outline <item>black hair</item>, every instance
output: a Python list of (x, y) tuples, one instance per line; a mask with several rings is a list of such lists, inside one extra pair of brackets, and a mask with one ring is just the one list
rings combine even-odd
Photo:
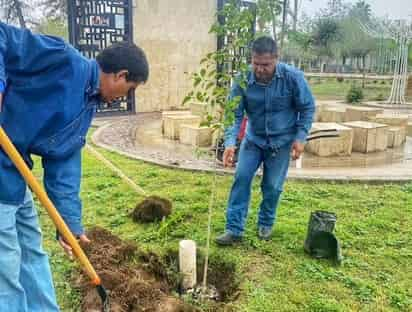
[(122, 70), (127, 70), (128, 74), (126, 78), (127, 81), (141, 82), (144, 83), (148, 80), (149, 72), (149, 65), (144, 51), (135, 44), (126, 42), (122, 42), (120, 43), (116, 43), (106, 48), (100, 52), (96, 59), (101, 69), (105, 73), (117, 73)]
[(278, 52), (277, 45), (275, 41), (275, 40), (268, 36), (264, 36), (257, 38), (252, 44), (252, 53), (255, 53), (260, 55), (268, 53), (272, 55), (277, 56)]

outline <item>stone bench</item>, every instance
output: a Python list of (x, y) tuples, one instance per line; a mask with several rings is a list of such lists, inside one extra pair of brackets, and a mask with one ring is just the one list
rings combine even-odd
[(344, 125), (353, 129), (354, 131), (354, 136), (352, 148), (352, 151), (366, 153), (378, 151), (383, 151), (387, 149), (388, 137), (387, 130), (388, 126), (384, 124), (362, 121), (356, 121), (352, 122), (348, 122), (344, 123)]
[(367, 107), (348, 107), (346, 111), (346, 121), (350, 122), (353, 121), (368, 121), (375, 118), (377, 114), (382, 114), (383, 110), (382, 109)]
[(181, 143), (197, 147), (207, 147), (211, 146), (212, 142), (212, 137), (213, 129), (209, 127), (202, 127), (191, 125), (187, 125), (185, 124), (180, 126), (179, 139)]
[(166, 116), (185, 115), (189, 115), (192, 113), (188, 110), (175, 110), (171, 111), (163, 111), (162, 114), (162, 125), (161, 123), (162, 130), (162, 134), (164, 134), (164, 119)]
[(179, 114), (175, 115), (166, 115), (163, 119), (164, 136), (167, 138), (176, 140), (179, 139), (179, 135), (180, 127), (183, 125), (190, 125), (199, 126), (201, 119), (199, 116), (197, 116), (189, 114), (183, 115), (185, 114)]
[(203, 119), (207, 116), (208, 110), (208, 108), (206, 104), (198, 103), (191, 103), (190, 106), (190, 111), (192, 115), (196, 115), (200, 117)]
[(327, 122), (340, 123), (345, 122), (346, 118), (346, 108), (342, 107), (326, 107), (322, 109), (322, 110), (319, 114), (319, 122)]
[(333, 138), (321, 138), (313, 140), (308, 142), (305, 148), (307, 151), (315, 155), (324, 157), (331, 156), (346, 156), (351, 155), (353, 138), (353, 129), (336, 123), (313, 123), (312, 128), (312, 132), (317, 131), (333, 130), (337, 130), (339, 134), (339, 137)]
[(406, 132), (405, 127), (397, 127), (391, 126), (389, 127), (388, 128), (388, 146), (389, 148), (393, 148), (401, 146), (405, 141), (406, 137)]
[(408, 122), (407, 129), (407, 136), (412, 137), (412, 121), (410, 122)]
[(410, 117), (406, 114), (378, 114), (374, 120), (373, 122), (384, 124), (392, 126), (398, 126), (407, 127), (408, 121), (408, 117)]

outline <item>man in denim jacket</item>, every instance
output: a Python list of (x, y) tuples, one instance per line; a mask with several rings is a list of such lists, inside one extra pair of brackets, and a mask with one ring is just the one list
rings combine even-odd
[(262, 37), (254, 41), (252, 48), (252, 65), (253, 71), (248, 72), (246, 87), (242, 88), (240, 83), (234, 82), (230, 98), (239, 97), (241, 101), (235, 111), (235, 125), (227, 130), (225, 136), (225, 149), (223, 160), (225, 166), (233, 166), (236, 139), (245, 111), (248, 117), (246, 136), (241, 144), (234, 182), (232, 186), (228, 203), (226, 232), (215, 239), (219, 245), (231, 245), (237, 242), (241, 241), (247, 216), (253, 178), (260, 165), (263, 163), (263, 175), (261, 183), (261, 188), (263, 200), (260, 205), (258, 224), (258, 235), (260, 239), (269, 240), (276, 217), (276, 211), (288, 169), (290, 156), (295, 160), (302, 154), (306, 138), (311, 127), (314, 111), (314, 100), (303, 73), (285, 64), (277, 62), (277, 50), (275, 41), (269, 37)]
[[(33, 166), (31, 155), (35, 154), (41, 157), (44, 170), (44, 185), (48, 194), (72, 232), (82, 241), (89, 242), (82, 227), (81, 216), (82, 205), (79, 197), (81, 174), (81, 151), (97, 105), (102, 100), (110, 102), (119, 97), (123, 96), (148, 79), (148, 64), (143, 51), (134, 44), (120, 43), (106, 49), (94, 60), (86, 59), (72, 47), (59, 38), (33, 34), (29, 31), (16, 28), (0, 22), (0, 123), (28, 165)], [(31, 193), (22, 177), (4, 152), (0, 147), (0, 311), (39, 312), (58, 311), (47, 255), (43, 251), (41, 244), (41, 236), (38, 220)], [(60, 237), (60, 243), (70, 256), (72, 248)]]

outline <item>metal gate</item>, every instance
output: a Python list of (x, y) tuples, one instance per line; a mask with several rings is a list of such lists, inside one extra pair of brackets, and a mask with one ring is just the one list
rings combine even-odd
[[(132, 0), (68, 0), (68, 9), (69, 35), (70, 43), (84, 55), (90, 58), (95, 58), (98, 52), (116, 42), (126, 41), (133, 42), (133, 27), (132, 22), (133, 18), (132, 5)], [(101, 103), (97, 109), (98, 114), (107, 114), (130, 113), (135, 112), (135, 96), (133, 91), (127, 98), (111, 103)]]

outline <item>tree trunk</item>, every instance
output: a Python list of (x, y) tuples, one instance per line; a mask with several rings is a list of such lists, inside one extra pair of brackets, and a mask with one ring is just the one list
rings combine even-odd
[(287, 16), (288, 0), (283, 0), (282, 25), (281, 35), (280, 42), (280, 48), (282, 51), (283, 47), (284, 40), (286, 29), (286, 22)]
[(298, 16), (299, 0), (294, 0), (294, 6), (293, 23), (293, 31), (296, 31), (297, 27)]
[(23, 15), (22, 6), (22, 2), (21, 4), (20, 0), (14, 0), (14, 6), (21, 28), (26, 28), (26, 23)]

